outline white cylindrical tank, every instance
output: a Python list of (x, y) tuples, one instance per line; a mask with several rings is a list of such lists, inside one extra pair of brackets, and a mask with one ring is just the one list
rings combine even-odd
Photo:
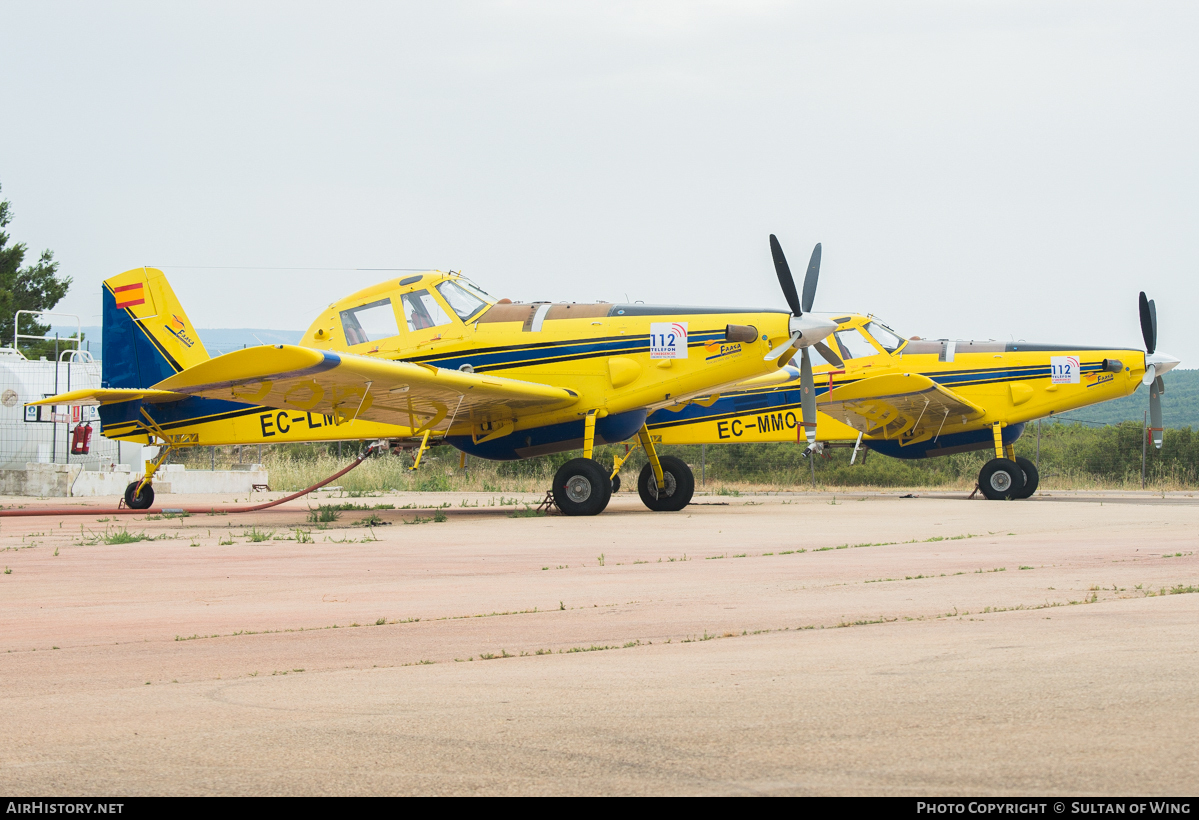
[[(126, 464), (139, 472), (142, 468), (142, 446), (135, 444), (112, 441), (100, 436), (100, 423), (96, 407), (25, 407), (26, 403), (75, 389), (98, 388), (101, 382), (101, 364), (82, 351), (64, 353), (64, 361), (30, 360), (11, 348), (0, 348), (0, 469), (24, 469), (27, 462), (79, 464), (90, 470), (109, 468), (113, 464)], [(73, 430), (80, 424), (91, 424), (93, 429), (89, 455), (70, 455)]]

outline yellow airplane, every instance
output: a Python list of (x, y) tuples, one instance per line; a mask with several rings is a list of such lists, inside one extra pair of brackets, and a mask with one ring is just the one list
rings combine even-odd
[(172, 449), (194, 446), (327, 440), (420, 439), (416, 465), (430, 444), (447, 443), (463, 452), (488, 459), (511, 460), (582, 448), (584, 454), (558, 469), (552, 488), (555, 504), (567, 515), (595, 515), (607, 507), (623, 457), (610, 469), (592, 460), (594, 445), (636, 438), (650, 459), (638, 480), (639, 495), (651, 510), (679, 510), (689, 503), (695, 486), (691, 469), (680, 459), (658, 455), (645, 423), (652, 411), (777, 371), (793, 353), (837, 328), (829, 316), (780, 310), (597, 303), (518, 303), (494, 299), (461, 275), (434, 271), (383, 282), (335, 302), (315, 320), (299, 345), (263, 345), (211, 358), (161, 270), (138, 267), (103, 282), (103, 386), (47, 398), (34, 405), (98, 404), (105, 437), (165, 446), (124, 495), (130, 508), (148, 509), (153, 502), (152, 476)]
[[(1030, 421), (1131, 394), (1142, 384), (1150, 386), (1150, 430), (1156, 447), (1162, 447), (1161, 396), (1165, 391), (1161, 375), (1178, 365), (1179, 359), (1157, 352), (1156, 305), (1141, 292), (1139, 308), (1145, 350), (1011, 342), (905, 339), (872, 316), (849, 313), (832, 315), (836, 331), (800, 351), (799, 367), (793, 362), (775, 374), (757, 377), (733, 390), (690, 400), (679, 400), (652, 414), (646, 423), (655, 443), (665, 445), (743, 442), (806, 442), (805, 456), (831, 443), (853, 446), (852, 464), (862, 447), (896, 458), (916, 459), (991, 448), (995, 456), (980, 469), (978, 487), (988, 499), (1028, 498), (1040, 482), (1035, 464), (1014, 454), (1014, 444)], [(815, 287), (805, 286), (802, 304), (787, 286), (792, 277), (776, 237), (770, 236), (777, 272), (796, 316), (811, 309)], [(817, 244), (808, 272), (818, 270), (821, 248)]]

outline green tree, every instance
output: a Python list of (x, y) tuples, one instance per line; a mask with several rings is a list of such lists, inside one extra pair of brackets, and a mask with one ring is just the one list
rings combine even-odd
[[(52, 250), (44, 250), (36, 263), (22, 267), (27, 249), (24, 243), (9, 244), (9, 235), (4, 229), (12, 221), (11, 203), (0, 199), (0, 345), (10, 345), (13, 339), (13, 321), (17, 310), (52, 310), (67, 292), (72, 282), (71, 277), (58, 277), (58, 263), (54, 261)], [(20, 347), (27, 356), (34, 357), (53, 353), (53, 342), (26, 341)], [(36, 322), (33, 316), (22, 315), (20, 330), (21, 334), (42, 335), (49, 333), (50, 326)]]

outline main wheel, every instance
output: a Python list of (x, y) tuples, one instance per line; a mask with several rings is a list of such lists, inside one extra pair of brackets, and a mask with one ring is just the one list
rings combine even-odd
[(1020, 497), (1019, 493), (1023, 490), (1025, 482), (1024, 470), (1016, 463), (1007, 459), (992, 459), (981, 469), (978, 481), (979, 486), (985, 497), (991, 500), (1003, 500)]
[(694, 476), (688, 465), (680, 459), (672, 456), (664, 456), (659, 459), (663, 470), (665, 487), (659, 489), (651, 464), (647, 463), (640, 473), (638, 484), (638, 492), (644, 504), (650, 509), (656, 511), (678, 511), (688, 505), (694, 493)]
[(1011, 497), (1018, 499), (1025, 499), (1031, 497), (1035, 492), (1039, 484), (1039, 472), (1035, 464), (1031, 461), (1023, 457), (1018, 457), (1014, 460), (1024, 473), (1025, 482), (1022, 490), (1018, 493), (1013, 493)]
[(609, 502), (612, 491), (612, 484), (605, 469), (593, 459), (577, 458), (566, 463), (556, 472), (553, 484), (553, 492), (555, 503), (564, 514), (573, 516), (582, 515), (595, 515), (604, 510)]
[(138, 510), (147, 509), (152, 506), (154, 499), (154, 491), (152, 485), (148, 484), (136, 495), (134, 495), (138, 488), (140, 481), (134, 481), (128, 485), (124, 494), (125, 503), (128, 508)]

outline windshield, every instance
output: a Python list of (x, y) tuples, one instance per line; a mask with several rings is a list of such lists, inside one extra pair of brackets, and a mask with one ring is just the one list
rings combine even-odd
[(888, 352), (893, 353), (904, 344), (905, 340), (900, 337), (884, 325), (876, 321), (871, 321), (865, 327), (866, 332)]
[(465, 287), (454, 281), (444, 281), (436, 286), (442, 296), (458, 316), (465, 322), (490, 304), (487, 301)]

